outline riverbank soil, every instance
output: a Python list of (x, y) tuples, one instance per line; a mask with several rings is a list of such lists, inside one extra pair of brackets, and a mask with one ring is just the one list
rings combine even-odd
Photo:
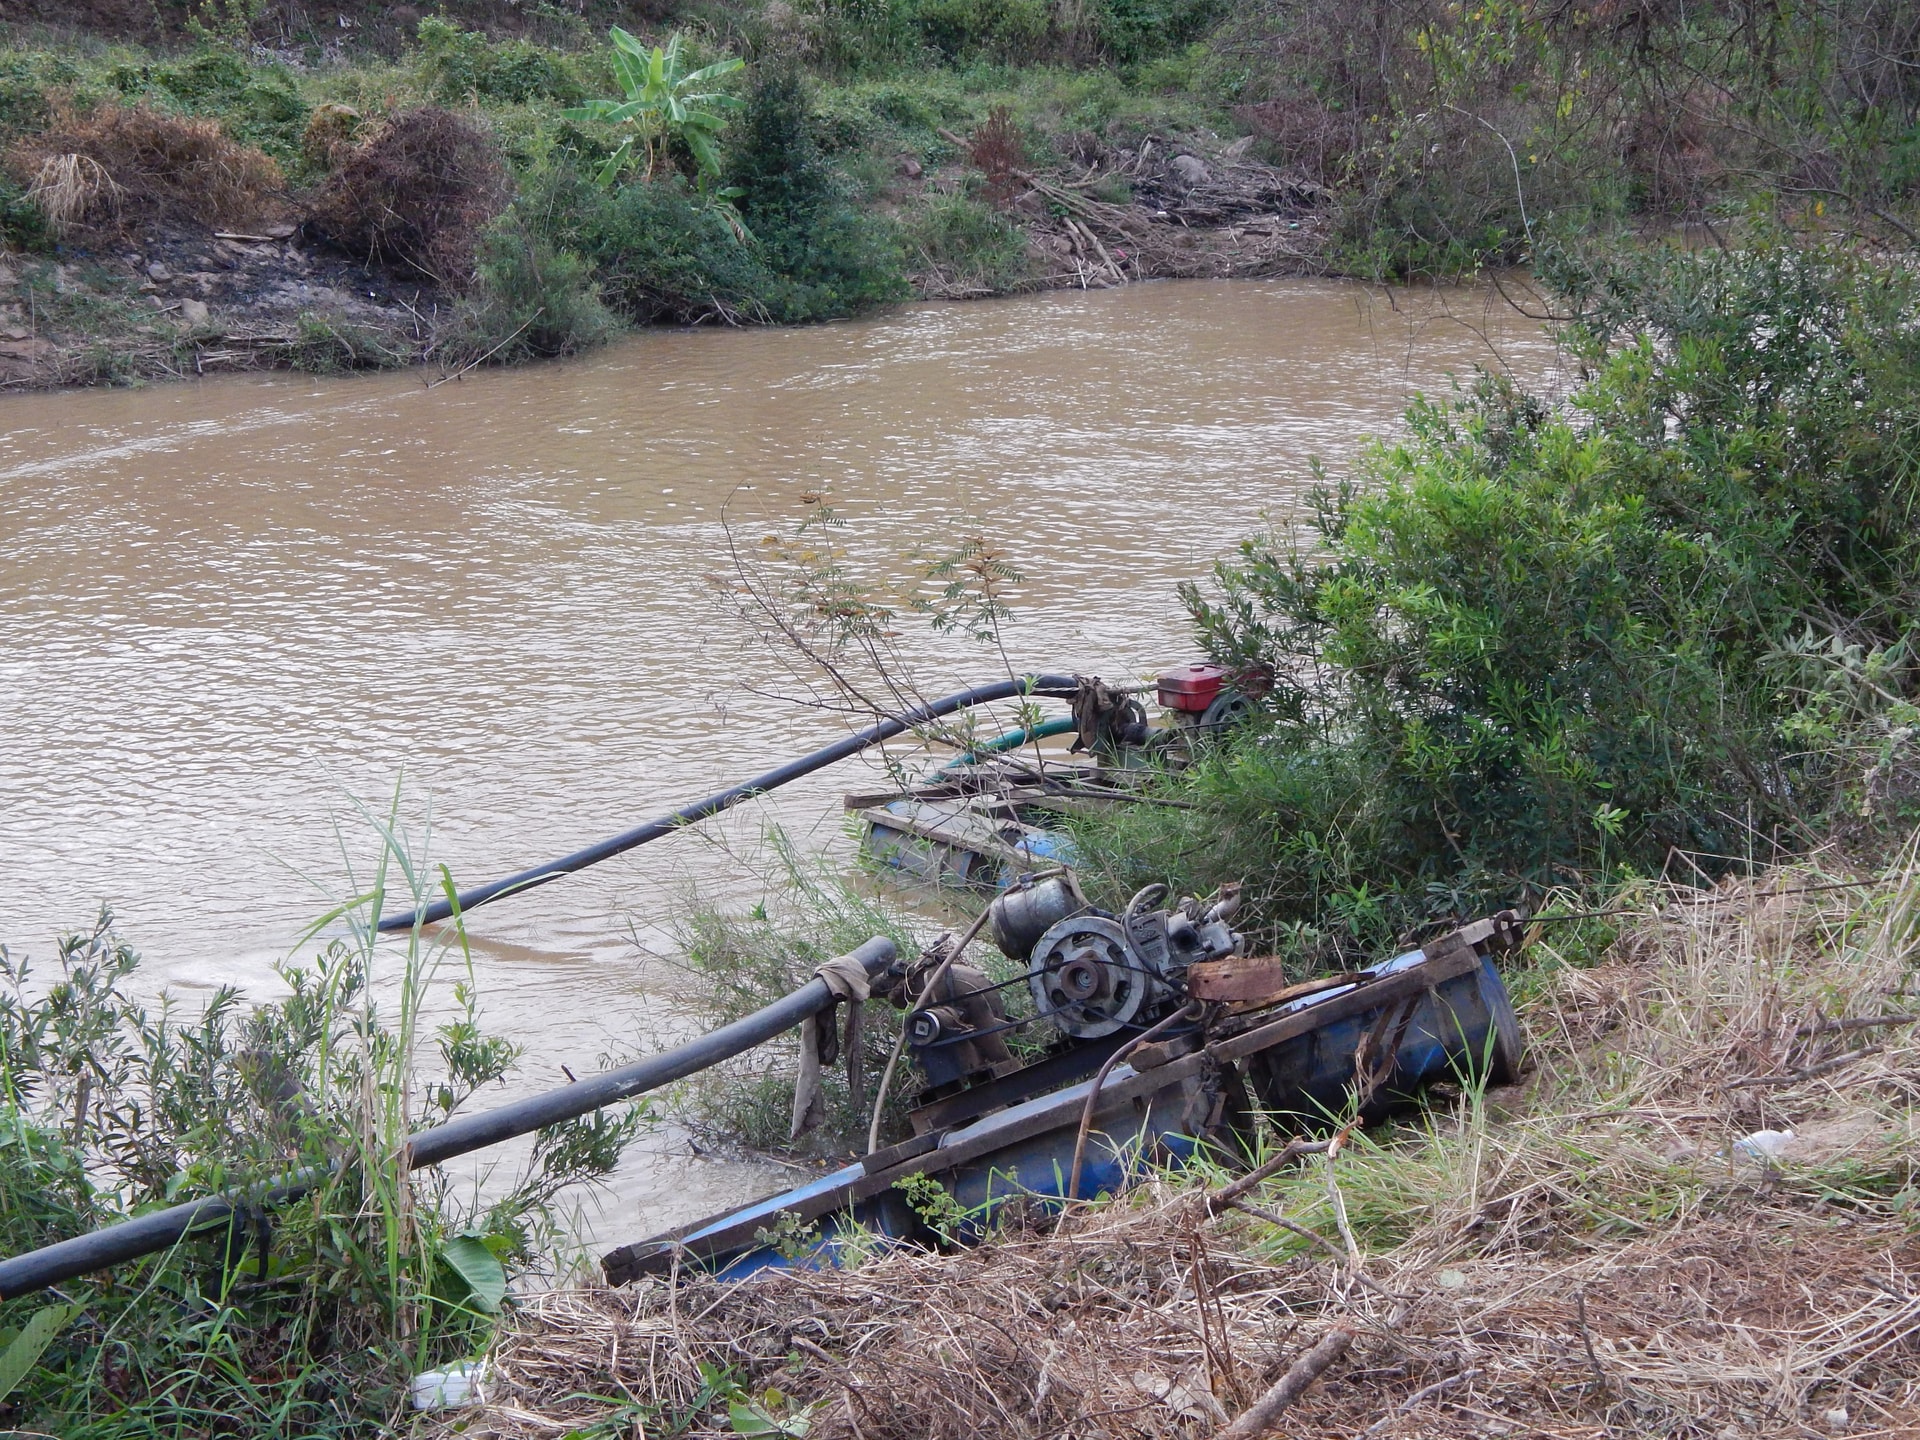
[[(383, 4), (375, 0), (93, 0), (79, 7), (20, 0), (0, 23), (0, 251), (14, 276), (0, 387), (122, 381), (249, 365), (497, 364), (584, 349), (635, 323), (786, 323), (837, 318), (916, 296), (961, 298), (1162, 278), (1337, 274), (1383, 279), (1453, 277), (1682, 226), (1722, 244), (1785, 227), (1872, 246), (1909, 246), (1915, 235), (1920, 76), (1911, 13), (1891, 0), (1842, 0), (1798, 20), (1730, 7), (1625, 15), (1608, 6), (1449, 8), (1408, 0), (1370, 9), (1336, 0), (905, 0), (848, 7), (764, 1)], [(432, 111), (471, 127), (500, 173), (467, 193), (441, 186), (431, 208), (469, 210), (475, 222), (431, 266), (311, 221), (399, 122)], [(245, 171), (299, 229), (281, 250), (223, 251), (232, 215), (180, 232), (191, 203)], [(246, 284), (143, 292), (147, 251), (190, 241), (209, 248), (188, 274), (245, 272)], [(166, 121), (202, 127), (201, 146), (106, 152), (87, 134)], [(204, 164), (207, 126), (231, 148), (218, 165)], [(622, 77), (612, 27), (637, 36)]]
[(1196, 1436), (1221, 1433), (1297, 1362), (1339, 1331), (1353, 1343), (1285, 1413), (1280, 1434), (1396, 1437), (1910, 1435), (1920, 1426), (1920, 1237), (1914, 1219), (1920, 1194), (1920, 1023), (1896, 997), (1913, 979), (1907, 941), (1920, 875), (1909, 864), (1850, 893), (1827, 871), (1799, 866), (1705, 891), (1646, 889), (1621, 919), (1543, 927), (1513, 975), (1532, 1054), (1520, 1087), (1433, 1099), (1428, 1113), (1357, 1134), (1332, 1161), (1310, 1158), (1227, 1207), (1210, 1202), (1228, 1177), (1171, 1173), (1139, 1194), (1053, 1220), (1027, 1215), (975, 1250), (882, 1254), (844, 1270), (550, 1292), (524, 1302), (493, 1355), (486, 1403), (451, 1416), (433, 1433), (530, 1439), (561, 1433), (801, 1434), (820, 1437)]
[(424, 351), (442, 304), (437, 289), (404, 281), (304, 242), (294, 224), (277, 223), (237, 232), (155, 223), (115, 244), (109, 241), (59, 257), (0, 257), (0, 388), (27, 388), (207, 374), (236, 369), (291, 368), (320, 372), (405, 363)]

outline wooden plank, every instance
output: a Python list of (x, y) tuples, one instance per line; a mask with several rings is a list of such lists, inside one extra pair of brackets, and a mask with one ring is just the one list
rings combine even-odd
[(1236, 956), (1219, 961), (1197, 962), (1188, 966), (1186, 973), (1188, 993), (1195, 999), (1219, 1002), (1237, 1002), (1271, 997), (1277, 1000), (1289, 987), (1284, 962), (1277, 957)]

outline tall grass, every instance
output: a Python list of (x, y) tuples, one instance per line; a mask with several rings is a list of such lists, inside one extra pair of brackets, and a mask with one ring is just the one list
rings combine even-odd
[(255, 1210), (186, 1238), (170, 1252), (65, 1286), (57, 1295), (12, 1297), (0, 1306), (0, 1346), (34, 1323), (55, 1332), (37, 1362), (0, 1401), (0, 1424), (82, 1440), (158, 1435), (347, 1436), (383, 1434), (404, 1413), (409, 1376), (485, 1349), (512, 1274), (549, 1269), (538, 1245), (562, 1189), (607, 1175), (647, 1114), (639, 1106), (542, 1131), (524, 1175), (497, 1200), (464, 1202), (441, 1172), (409, 1172), (407, 1136), (451, 1116), (514, 1068), (519, 1047), (482, 1029), (463, 926), (382, 942), (374, 923), (389, 906), (416, 906), (453, 887), (445, 868), (430, 867), (391, 810), (364, 814), (377, 841), (370, 863), (348, 866), (349, 898), (331, 907), (279, 973), (287, 994), (251, 1008), (229, 987), (196, 1012), (140, 998), (139, 958), (104, 911), (91, 928), (61, 940), (48, 972), (0, 949), (0, 1245), (13, 1254), (153, 1208), (212, 1193), (252, 1193), (288, 1173), (317, 1172), (321, 1181), (291, 1205)]
[[(744, 910), (717, 906), (689, 894), (675, 912), (674, 933), (688, 983), (687, 998), (703, 1030), (729, 1023), (805, 985), (816, 966), (878, 934), (891, 938), (904, 958), (916, 954), (932, 928), (924, 918), (912, 916), (818, 857), (802, 854), (783, 832), (770, 830), (755, 861), (765, 876), (765, 898)], [(694, 1077), (676, 1094), (675, 1109), (695, 1129), (722, 1141), (768, 1151), (788, 1151), (794, 1078), (798, 1063), (797, 1039), (789, 1035)], [(825, 1121), (804, 1139), (803, 1154), (841, 1153), (865, 1139), (876, 1082), (899, 1035), (899, 1014), (878, 1000), (867, 1003), (862, 1028), (864, 1095), (855, 1100), (844, 1062), (822, 1074)], [(896, 1089), (892, 1108), (898, 1113), (902, 1096)]]

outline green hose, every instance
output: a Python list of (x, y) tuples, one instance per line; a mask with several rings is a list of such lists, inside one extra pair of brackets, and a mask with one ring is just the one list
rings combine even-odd
[(1034, 740), (1073, 732), (1077, 726), (1070, 716), (1043, 722), (1038, 725), (1004, 733), (971, 749), (943, 765), (942, 770), (976, 762), (983, 756), (1015, 749)]

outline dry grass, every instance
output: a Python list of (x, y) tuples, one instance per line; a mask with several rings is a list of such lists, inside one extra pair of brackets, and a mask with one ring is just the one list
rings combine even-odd
[(309, 163), (321, 169), (333, 170), (352, 153), (355, 135), (361, 123), (360, 113), (349, 106), (336, 103), (323, 103), (312, 110), (302, 137), (302, 155)]
[(501, 213), (511, 196), (511, 183), (493, 137), (477, 123), (429, 105), (394, 116), (371, 137), (336, 160), (334, 171), (313, 199), (307, 227), (359, 261), (392, 267), (439, 284), (457, 284), (472, 275), (475, 244), (485, 227)]
[(141, 106), (128, 108), (109, 104), (82, 115), (70, 109), (61, 111), (50, 128), (17, 145), (7, 156), (7, 171), (37, 188), (45, 177), (52, 203), (61, 207), (68, 226), (100, 227), (162, 218), (193, 221), (217, 227), (243, 227), (272, 217), (283, 202), (284, 180), (276, 164), (262, 152), (234, 141), (214, 120), (189, 120)]
[[(1121, 1204), (1074, 1214), (1047, 1233), (1020, 1228), (970, 1253), (882, 1255), (851, 1271), (532, 1296), (497, 1352), (489, 1405), (457, 1418), (468, 1436), (550, 1437), (605, 1421), (600, 1433), (739, 1433), (711, 1382), (723, 1370), (750, 1396), (774, 1386), (810, 1413), (812, 1437), (1176, 1437), (1209, 1435), (1336, 1322), (1360, 1334), (1348, 1357), (1286, 1417), (1289, 1435), (1726, 1437), (1920, 1434), (1920, 1190), (1916, 1185), (1915, 1104), (1920, 1095), (1920, 1038), (1913, 1023), (1864, 1024), (1920, 1009), (1920, 871), (1911, 863), (1863, 889), (1806, 866), (1703, 894), (1648, 891), (1597, 965), (1562, 963), (1556, 926), (1542, 927), (1525, 1012), (1536, 1066), (1524, 1088), (1437, 1105), (1423, 1123), (1356, 1137), (1337, 1157), (1283, 1173), (1250, 1199), (1324, 1239), (1325, 1247), (1239, 1209), (1207, 1221), (1203, 1177), (1164, 1181)], [(1743, 1158), (1735, 1142), (1761, 1127), (1797, 1135), (1778, 1160)]]
[(93, 217), (112, 219), (118, 215), (122, 189), (96, 160), (86, 155), (67, 153), (47, 156), (33, 174), (27, 190), (27, 198), (41, 209), (54, 233), (65, 236), (83, 227)]

